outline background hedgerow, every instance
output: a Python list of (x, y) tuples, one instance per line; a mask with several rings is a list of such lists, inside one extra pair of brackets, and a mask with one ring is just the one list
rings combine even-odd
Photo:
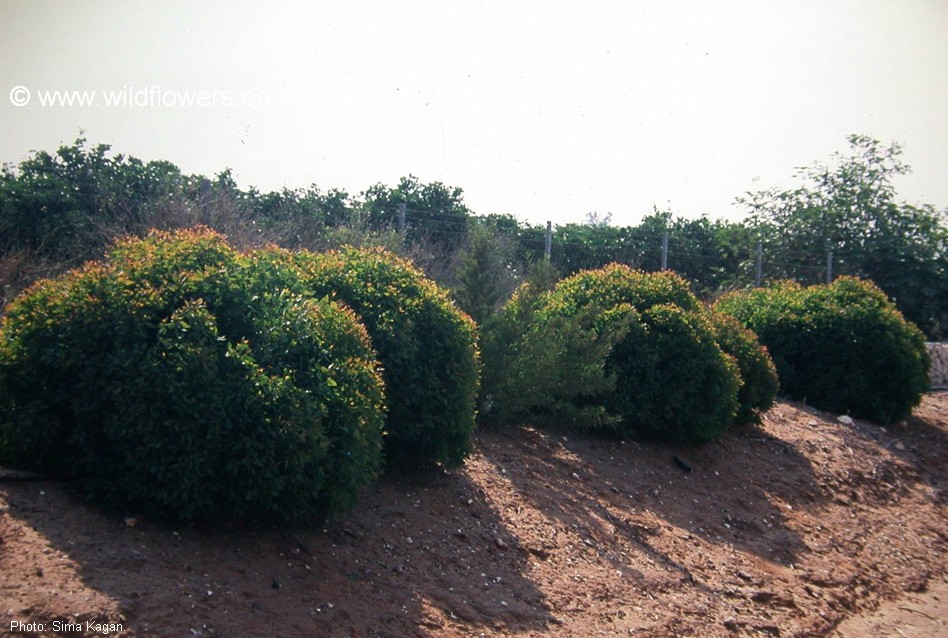
[(611, 214), (587, 213), (585, 222), (551, 225), (528, 223), (511, 214), (478, 215), (465, 204), (463, 189), (407, 175), (391, 187), (379, 182), (358, 193), (316, 186), (267, 192), (238, 186), (230, 169), (211, 176), (187, 174), (166, 160), (144, 161), (80, 139), (53, 152), (35, 151), (17, 165), (0, 164), (0, 302), (4, 305), (37, 278), (55, 276), (100, 255), (116, 236), (142, 236), (150, 229), (169, 230), (204, 225), (226, 234), (231, 244), (243, 250), (273, 244), (290, 249), (321, 251), (346, 245), (380, 245), (414, 262), (427, 276), (452, 291), (459, 305), (480, 324), (498, 310), (537, 260), (546, 259), (564, 276), (619, 261), (651, 272), (668, 267), (686, 277), (699, 299), (711, 299), (726, 291), (759, 285), (762, 277), (812, 283), (823, 281), (828, 271), (870, 279), (895, 298), (900, 310), (933, 340), (948, 338), (948, 213), (928, 205), (910, 205), (897, 200), (892, 178), (907, 171), (898, 144), (885, 145), (864, 135), (849, 136), (851, 154), (835, 156), (834, 166), (817, 163), (798, 172), (805, 184), (790, 191), (768, 189), (740, 197), (748, 217), (741, 221), (683, 218), (668, 210), (653, 209), (634, 226), (612, 225)]
[(781, 282), (770, 287), (735, 293), (723, 297), (716, 305), (717, 310), (732, 315), (756, 333), (769, 350), (777, 369), (783, 391), (792, 398), (829, 411), (850, 414), (882, 423), (892, 422), (907, 417), (928, 387), (928, 370), (930, 363), (921, 331), (906, 320), (882, 291), (872, 283), (843, 276), (831, 284), (804, 287), (792, 282)]
[(347, 248), (321, 254), (302, 251), (295, 253), (294, 260), (303, 272), (308, 290), (317, 297), (327, 296), (352, 308), (366, 325), (383, 367), (388, 407), (385, 442), (386, 465), (403, 469), (429, 466), (439, 463), (449, 467), (460, 465), (470, 452), (479, 382), (479, 361), (476, 325), (448, 299), (446, 292), (406, 261), (384, 250)]
[(7, 465), (83, 479), (92, 498), (116, 508), (172, 519), (295, 518), (339, 512), (351, 506), (359, 490), (376, 476), (381, 462), (383, 388), (368, 336), (351, 311), (331, 301), (308, 298), (298, 272), (272, 253), (246, 256), (232, 249), (221, 236), (204, 228), (118, 241), (105, 260), (34, 285), (9, 305), (0, 334), (0, 455)]

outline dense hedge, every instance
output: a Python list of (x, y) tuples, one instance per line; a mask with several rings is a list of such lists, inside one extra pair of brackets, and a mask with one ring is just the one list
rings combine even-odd
[(616, 390), (604, 398), (607, 409), (620, 417), (623, 433), (676, 442), (699, 442), (711, 439), (731, 424), (737, 409), (737, 393), (740, 382), (735, 364), (715, 343), (713, 329), (685, 280), (672, 272), (644, 273), (622, 265), (614, 264), (601, 269), (582, 272), (561, 282), (555, 289), (549, 311), (573, 314), (586, 307), (608, 308), (627, 303), (638, 315), (625, 336), (618, 342), (609, 357), (608, 366), (616, 376)]
[[(623, 436), (634, 436), (686, 443), (708, 441), (733, 423), (738, 413), (738, 391), (742, 383), (736, 360), (721, 348), (710, 312), (690, 292), (687, 282), (671, 272), (643, 273), (615, 263), (599, 270), (583, 271), (558, 283), (551, 292), (540, 296), (533, 304), (529, 328), (512, 345), (513, 349), (528, 353), (552, 349), (537, 376), (548, 384), (532, 394), (570, 402), (590, 419), (586, 425), (611, 429)], [(528, 359), (514, 355), (508, 364), (510, 376), (532, 379)], [(500, 316), (516, 316), (523, 301), (517, 295)], [(535, 400), (529, 408), (535, 414), (545, 407)], [(764, 405), (766, 401), (748, 398), (749, 403)]]
[(782, 390), (791, 397), (832, 412), (847, 413), (885, 424), (908, 416), (928, 386), (929, 359), (921, 330), (906, 321), (882, 291), (872, 283), (844, 276), (832, 284), (804, 287), (792, 282), (782, 282), (766, 288), (734, 293), (723, 298), (716, 304), (717, 310), (731, 315), (758, 334), (771, 353), (779, 375)]
[(368, 336), (351, 311), (331, 301), (307, 298), (300, 275), (273, 253), (247, 257), (232, 250), (218, 234), (198, 229), (117, 242), (106, 260), (34, 285), (9, 306), (0, 334), (0, 456), (5, 464), (84, 480), (94, 498), (124, 510), (177, 519), (220, 519), (276, 516), (288, 519), (341, 511), (351, 505), (360, 489), (375, 477), (380, 466), (383, 389)]
[(745, 328), (734, 317), (713, 311), (710, 315), (714, 329), (715, 339), (724, 352), (734, 358), (737, 363), (742, 383), (738, 395), (739, 406), (735, 421), (739, 424), (748, 424), (757, 422), (762, 414), (768, 410), (773, 404), (779, 389), (779, 381), (775, 365), (766, 348), (762, 346), (756, 334)]
[(407, 470), (441, 463), (448, 467), (460, 465), (471, 450), (479, 378), (476, 328), (472, 320), (450, 302), (445, 292), (408, 262), (380, 249), (347, 249), (320, 254), (301, 251), (293, 257), (304, 274), (309, 291), (318, 297), (325, 296), (345, 303), (359, 315), (367, 328), (382, 364), (388, 399), (385, 445), (386, 464)]
[(685, 279), (671, 271), (651, 272), (639, 271), (618, 263), (614, 263), (598, 269), (582, 271), (558, 283), (555, 288), (556, 303), (565, 303), (574, 308), (593, 307), (607, 308), (626, 303), (641, 313), (654, 306), (664, 304), (674, 305), (689, 313), (702, 310), (702, 305), (691, 291), (689, 283)]
[(674, 304), (659, 304), (646, 310), (613, 352), (609, 361), (617, 377), (616, 391), (606, 399), (607, 408), (622, 418), (627, 433), (673, 442), (696, 443), (712, 439), (733, 423), (738, 407), (737, 395), (740, 384), (739, 372), (733, 360), (724, 353), (715, 341), (713, 328), (703, 313), (686, 311)]

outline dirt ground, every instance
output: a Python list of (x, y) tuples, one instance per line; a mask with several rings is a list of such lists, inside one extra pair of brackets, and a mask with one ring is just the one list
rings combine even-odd
[(345, 519), (321, 529), (163, 527), (148, 521), (107, 515), (83, 504), (69, 486), (55, 482), (0, 481), (0, 631), (15, 635), (210, 636), (724, 636), (945, 636), (948, 560), (948, 393), (930, 393), (907, 426), (885, 428), (859, 421), (850, 425), (800, 404), (780, 403), (766, 415), (763, 426), (733, 432), (717, 443), (691, 449), (613, 441), (582, 434), (522, 429), (478, 433), (475, 453), (462, 469), (407, 479), (383, 478)]

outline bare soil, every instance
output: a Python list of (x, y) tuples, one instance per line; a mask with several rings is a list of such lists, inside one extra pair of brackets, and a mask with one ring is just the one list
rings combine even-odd
[(412, 478), (384, 477), (345, 519), (322, 527), (167, 527), (145, 520), (108, 515), (84, 504), (71, 486), (56, 482), (0, 482), (0, 631), (16, 635), (209, 636), (783, 636), (916, 636), (944, 630), (948, 537), (948, 393), (930, 393), (907, 425), (884, 428), (858, 420), (850, 425), (800, 404), (780, 403), (767, 414), (761, 426), (729, 433), (723, 440), (694, 449), (608, 440), (590, 435), (525, 428), (478, 433), (475, 453), (463, 468)]

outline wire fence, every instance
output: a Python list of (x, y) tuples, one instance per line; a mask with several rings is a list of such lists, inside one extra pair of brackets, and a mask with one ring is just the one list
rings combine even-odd
[(855, 274), (848, 265), (854, 255), (830, 249), (794, 252), (772, 249), (762, 241), (724, 247), (711, 243), (703, 244), (677, 238), (668, 233), (647, 235), (617, 245), (601, 244), (597, 245), (584, 241), (557, 238), (552, 228), (547, 235), (543, 256), (568, 273), (583, 269), (597, 268), (616, 261), (646, 271), (671, 270), (697, 281), (708, 279), (727, 280), (734, 286), (760, 286), (774, 279), (793, 279), (805, 283), (832, 282), (835, 276), (843, 274)]
[(883, 245), (858, 240), (827, 242), (814, 233), (769, 235), (755, 228), (737, 223), (671, 220), (663, 226), (652, 219), (635, 227), (622, 227), (570, 224), (524, 225), (512, 217), (486, 218), (418, 210), (407, 207), (391, 227), (392, 235), (401, 237), (399, 253), (412, 260), (431, 277), (451, 290), (462, 284), (458, 276), (478, 226), (495, 241), (494, 254), (484, 264), (501, 277), (499, 303), (529, 274), (533, 263), (545, 259), (559, 277), (567, 277), (580, 270), (600, 268), (611, 263), (621, 263), (648, 272), (671, 270), (687, 279), (698, 296), (710, 303), (728, 291), (764, 286), (778, 280), (792, 280), (804, 285), (828, 283), (846, 274), (875, 282), (896, 304), (903, 314), (933, 339), (948, 337), (948, 286), (940, 253), (913, 252), (912, 242)]
[[(492, 228), (495, 235), (504, 245), (502, 258), (515, 270), (524, 270), (526, 265), (542, 259), (548, 260), (562, 277), (581, 270), (598, 268), (611, 263), (620, 263), (649, 272), (665, 270), (675, 271), (695, 284), (696, 291), (706, 295), (730, 289), (764, 285), (777, 279), (792, 279), (806, 284), (830, 282), (840, 274), (862, 275), (853, 265), (865, 260), (853, 251), (777, 247), (762, 239), (722, 243), (709, 236), (700, 237), (682, 236), (673, 232), (632, 227), (599, 227), (590, 233), (590, 227), (577, 225), (555, 226), (548, 221), (545, 226), (517, 226), (509, 228)], [(440, 244), (462, 251), (469, 231), (469, 218), (410, 209), (401, 205), (396, 216), (395, 229), (412, 244)], [(448, 267), (443, 251), (435, 270)]]
[[(854, 275), (874, 280), (930, 335), (948, 335), (948, 282), (917, 255), (871, 255), (847, 245), (811, 245), (785, 237), (758, 236), (742, 225), (672, 221), (664, 228), (654, 220), (632, 227), (583, 225), (525, 224), (508, 215), (476, 217), (462, 207), (446, 208), (403, 205), (376, 209), (355, 207), (339, 217), (302, 211), (269, 216), (226, 197), (195, 204), (187, 200), (164, 202), (130, 220), (117, 213), (96, 216), (80, 227), (57, 229), (60, 242), (47, 251), (46, 243), (12, 242), (0, 254), (0, 300), (4, 305), (36, 279), (54, 275), (101, 255), (113, 236), (145, 234), (147, 228), (171, 229), (203, 224), (221, 231), (237, 248), (248, 249), (271, 243), (290, 249), (305, 248), (318, 251), (349, 245), (362, 246), (379, 245), (403, 255), (445, 287), (455, 289), (460, 284), (458, 273), (478, 227), (489, 234), (493, 245), (490, 266), (503, 292), (510, 292), (526, 277), (534, 263), (546, 259), (560, 277), (618, 262), (646, 271), (673, 270), (691, 282), (696, 294), (709, 301), (730, 290), (765, 285), (774, 280), (791, 279), (804, 284), (823, 283), (842, 275)], [(736, 233), (718, 233), (723, 227)]]

